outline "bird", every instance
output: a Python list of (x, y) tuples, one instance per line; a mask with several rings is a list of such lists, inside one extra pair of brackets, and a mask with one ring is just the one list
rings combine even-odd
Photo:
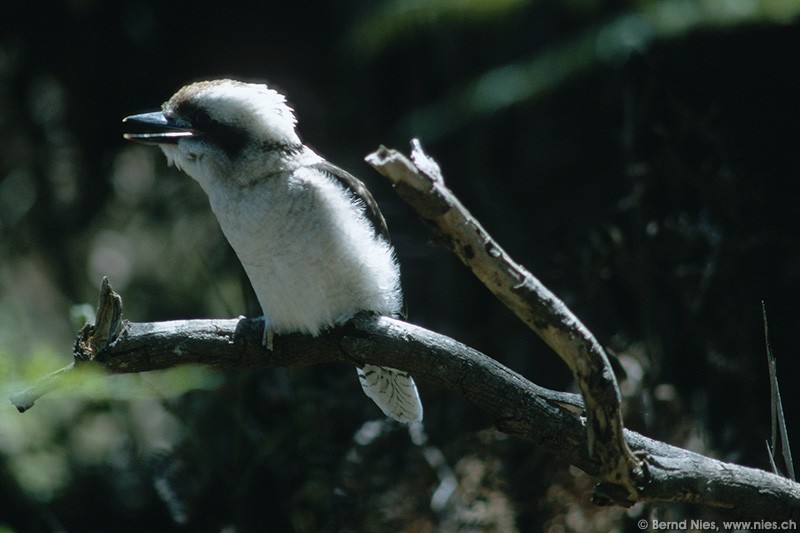
[[(197, 181), (208, 197), (211, 210), (245, 270), (263, 312), (268, 349), (273, 335), (300, 332), (314, 336), (363, 312), (392, 317), (402, 316), (403, 306), (399, 266), (384, 217), (366, 186), (350, 173), (325, 160), (299, 139), (295, 114), (284, 95), (265, 84), (226, 79), (194, 82), (180, 89), (156, 111), (124, 117), (124, 139), (158, 146), (171, 164)], [(423, 410), (416, 384), (408, 372), (366, 363), (356, 369), (363, 390), (387, 416), (405, 424), (421, 420)]]

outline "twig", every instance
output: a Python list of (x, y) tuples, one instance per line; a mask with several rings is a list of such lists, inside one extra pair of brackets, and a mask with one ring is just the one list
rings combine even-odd
[(86, 324), (79, 333), (74, 348), (75, 362), (68, 365), (42, 378), (32, 387), (11, 396), (10, 400), (20, 413), (24, 412), (32, 407), (36, 401), (46, 394), (60, 387), (65, 383), (65, 379), (74, 372), (77, 363), (88, 360), (92, 360), (111, 342), (115, 339), (121, 327), (122, 299), (112, 288), (108, 279), (104, 277), (101, 283), (100, 295), (96, 312), (94, 325)]
[(70, 364), (40, 379), (33, 386), (10, 396), (10, 401), (21, 414), (32, 407), (39, 398), (63, 385), (67, 376), (75, 370), (75, 362)]
[[(598, 498), (612, 497), (616, 504), (627, 499), (631, 502), (637, 501), (639, 479), (643, 472), (639, 461), (628, 448), (623, 437), (623, 423), (620, 408), (620, 393), (605, 352), (591, 333), (567, 307), (534, 276), (510, 257), (444, 184), (438, 165), (424, 153), (418, 140), (412, 140), (411, 160), (395, 150), (382, 147), (366, 157), (366, 161), (393, 183), (398, 194), (412, 206), (439, 237), (512, 312), (539, 335), (566, 363), (572, 371), (586, 404), (589, 454), (600, 462), (602, 479), (619, 487), (605, 486), (603, 494), (597, 493)], [(612, 494), (622, 488), (624, 495)]]
[(770, 463), (775, 473), (783, 475), (796, 482), (789, 440), (777, 376), (777, 365), (775, 356), (770, 346), (767, 316), (765, 304), (762, 300), (762, 314), (764, 326), (764, 332), (768, 365), (771, 394), (770, 410), (771, 416), (771, 441), (768, 445)]

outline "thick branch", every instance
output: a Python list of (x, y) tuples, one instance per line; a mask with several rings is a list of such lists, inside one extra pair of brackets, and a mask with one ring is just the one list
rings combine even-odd
[(636, 501), (638, 480), (642, 473), (639, 461), (627, 447), (623, 438), (623, 423), (620, 408), (620, 393), (605, 352), (591, 333), (567, 307), (533, 275), (512, 259), (460, 202), (445, 185), (437, 164), (424, 153), (418, 141), (412, 142), (412, 161), (395, 150), (383, 148), (367, 156), (366, 161), (392, 181), (399, 195), (415, 209), (437, 235), (509, 309), (538, 334), (567, 364), (572, 371), (586, 403), (589, 432), (589, 453), (599, 460), (602, 479), (623, 487), (631, 501)]
[[(221, 369), (305, 366), (313, 364), (334, 362), (354, 364), (368, 362), (407, 370), (426, 382), (442, 387), (468, 400), (485, 412), (500, 430), (543, 447), (555, 456), (594, 475), (600, 475), (600, 464), (588, 454), (585, 427), (579, 415), (582, 399), (577, 395), (552, 391), (535, 385), (491, 358), (446, 336), (394, 319), (360, 316), (315, 338), (296, 334), (277, 336), (274, 340), (274, 350), (271, 354), (261, 346), (263, 322), (253, 319), (199, 320), (152, 323), (123, 323), (119, 337), (97, 354), (83, 351), (90, 332), (85, 329), (76, 345), (76, 360), (83, 364), (96, 364), (113, 373), (140, 372), (193, 363), (209, 365)], [(751, 519), (800, 520), (800, 485), (768, 472), (721, 462), (656, 441), (626, 430), (624, 436), (631, 450), (648, 457), (648, 467), (639, 490), (639, 501), (680, 501), (729, 510), (732, 516)]]

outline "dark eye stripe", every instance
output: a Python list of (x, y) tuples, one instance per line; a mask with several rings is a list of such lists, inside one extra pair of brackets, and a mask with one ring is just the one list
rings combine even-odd
[(202, 109), (197, 109), (190, 118), (190, 121), (195, 128), (202, 130), (206, 128), (212, 121), (210, 116), (206, 110)]
[(212, 119), (207, 111), (191, 102), (183, 102), (176, 107), (175, 114), (188, 120), (191, 128), (201, 133), (209, 142), (217, 145), (227, 154), (230, 159), (237, 157), (247, 144), (249, 139), (246, 131), (242, 128), (221, 123)]
[(249, 137), (247, 133), (244, 129), (220, 123), (216, 121), (210, 120), (208, 124), (199, 129), (207, 137), (209, 141), (218, 145), (232, 159), (236, 157), (244, 148), (248, 142)]

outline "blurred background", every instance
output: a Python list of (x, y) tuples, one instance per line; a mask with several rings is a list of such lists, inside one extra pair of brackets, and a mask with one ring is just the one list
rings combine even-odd
[[(558, 358), (480, 285), (453, 255), (430, 244), (427, 230), (362, 158), (381, 144), (405, 150), (416, 136), (441, 166), (448, 185), (503, 246), (568, 304), (621, 363), (627, 426), (649, 436), (729, 461), (768, 469), (765, 441), (770, 436), (769, 389), (761, 307), (765, 300), (791, 440), (800, 449), (797, 333), (800, 323), (799, 141), (800, 95), (800, 5), (794, 0), (405, 0), (210, 4), (148, 0), (114, 3), (86, 0), (55, 2), (5, 0), (0, 8), (0, 395), (4, 398), (70, 361), (73, 336), (91, 315), (103, 275), (123, 297), (125, 318), (134, 321), (236, 316), (247, 312), (240, 269), (195, 182), (167, 166), (159, 150), (123, 142), (120, 121), (129, 114), (153, 110), (187, 82), (224, 76), (269, 83), (289, 96), (305, 143), (368, 183), (386, 215), (402, 268), (410, 321), (470, 344), (542, 386), (571, 391), (571, 377)], [(416, 376), (426, 410), (424, 434), (387, 423), (360, 390), (352, 367), (332, 366), (223, 373), (192, 367), (125, 377), (85, 376), (20, 415), (9, 402), (0, 405), (0, 531), (635, 531), (638, 518), (714, 517), (706, 511), (679, 504), (603, 509), (590, 505), (592, 479), (533, 446), (498, 434), (486, 413)]]

